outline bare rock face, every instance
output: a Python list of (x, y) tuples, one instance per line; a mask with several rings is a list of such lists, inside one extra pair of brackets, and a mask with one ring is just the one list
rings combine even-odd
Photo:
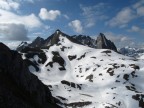
[(33, 47), (38, 47), (44, 44), (44, 39), (40, 37), (38, 37), (28, 46)]
[(96, 43), (98, 49), (109, 49), (113, 50), (117, 52), (117, 49), (113, 42), (112, 42), (106, 38), (104, 34), (102, 33), (101, 32), (97, 38)]
[(93, 48), (96, 48), (96, 43), (95, 39), (91, 38), (93, 37), (82, 35), (75, 35), (71, 37), (75, 39), (83, 45), (86, 46)]
[(10, 50), (8, 47), (1, 43), (0, 44), (0, 108), (58, 108), (60, 107), (56, 105), (56, 101), (52, 96), (50, 91), (47, 86), (42, 83), (36, 76), (29, 72), (26, 61), (23, 60), (18, 52)]
[(21, 42), (16, 49), (18, 50), (16, 51), (20, 51), (29, 45), (27, 42)]

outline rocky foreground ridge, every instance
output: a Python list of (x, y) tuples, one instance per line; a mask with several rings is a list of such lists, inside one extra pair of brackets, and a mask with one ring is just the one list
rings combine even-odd
[(27, 60), (23, 60), (21, 57), (21, 56), (17, 51), (13, 51), (11, 50), (6, 46), (2, 43), (0, 43), (0, 108), (59, 108), (58, 104), (57, 106), (55, 98), (53, 98), (50, 91), (47, 86), (42, 83), (38, 78), (38, 77), (34, 75), (29, 71), (27, 63)]

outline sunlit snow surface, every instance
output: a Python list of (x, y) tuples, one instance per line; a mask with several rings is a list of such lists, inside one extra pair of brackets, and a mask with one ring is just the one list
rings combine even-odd
[(144, 52), (143, 55), (142, 53), (138, 59), (143, 59), (144, 61)]
[[(67, 108), (140, 108), (144, 108), (144, 60), (139, 59), (139, 60), (119, 54), (111, 50), (105, 49), (94, 49), (84, 46), (73, 43), (66, 38), (60, 35), (60, 42), (56, 45), (52, 46), (48, 49), (43, 49), (46, 56), (46, 60), (44, 64), (38, 62), (40, 58), (36, 55), (28, 60), (38, 63), (39, 70), (38, 73), (33, 66), (29, 66), (30, 71), (36, 75), (37, 75), (40, 80), (50, 88), (52, 95), (58, 99), (63, 103), (62, 107)], [(53, 62), (54, 54), (51, 52), (56, 52), (56, 58), (61, 58), (65, 61), (61, 63), (57, 62)], [(80, 106), (75, 103), (80, 102), (82, 105)], [(51, 61), (52, 66), (46, 64), (50, 64)], [(23, 56), (25, 60), (27, 58)]]

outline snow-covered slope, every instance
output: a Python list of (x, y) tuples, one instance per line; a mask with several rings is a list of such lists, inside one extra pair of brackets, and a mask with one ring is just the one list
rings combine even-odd
[(144, 81), (144, 62), (141, 60), (139, 60), (119, 54), (111, 50), (105, 49), (95, 49), (74, 43), (67, 39), (66, 37), (60, 36), (58, 44), (53, 45), (47, 49), (41, 49), (36, 51), (32, 51), (28, 50), (23, 54), (23, 59), (27, 60), (29, 65), (29, 69), (33, 74), (37, 75), (40, 80), (49, 87), (51, 91), (53, 96), (57, 98), (60, 102), (58, 103), (64, 108), (144, 108), (144, 93), (143, 95), (144, 87), (143, 83)]
[(137, 58), (140, 59), (144, 59), (144, 53), (142, 54)]

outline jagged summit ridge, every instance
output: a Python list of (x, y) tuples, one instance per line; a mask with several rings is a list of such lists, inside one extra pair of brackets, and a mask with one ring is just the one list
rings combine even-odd
[[(58, 29), (53, 33), (53, 34), (46, 39), (40, 38), (42, 37), (37, 37), (33, 42), (27, 45), (27, 47), (32, 48), (46, 48), (50, 46), (52, 46), (56, 44), (58, 44), (59, 40), (60, 35), (61, 36), (65, 37), (70, 40), (70, 41), (74, 43), (81, 44), (81, 43), (74, 38), (73, 38), (70, 36), (62, 32)], [(17, 47), (17, 51), (20, 51), (25, 48), (22, 44)]]
[[(27, 45), (27, 47), (34, 48), (38, 47), (39, 48), (46, 48), (50, 46), (52, 46), (56, 44), (58, 44), (59, 40), (60, 41), (59, 37), (61, 36), (65, 37), (70, 40), (70, 41), (74, 43), (79, 44), (93, 48), (102, 49), (110, 49), (116, 51), (117, 51), (117, 49), (113, 42), (109, 41), (111, 40), (106, 39), (105, 35), (102, 33), (101, 32), (97, 38), (97, 40), (93, 39), (89, 36), (81, 35), (75, 36), (77, 35), (69, 36), (69, 35), (64, 33), (58, 29), (57, 29), (53, 34), (46, 39), (40, 38), (42, 37), (37, 37), (31, 44)], [(18, 46), (17, 50), (19, 51), (23, 48), (26, 48), (22, 46), (21, 47), (20, 49)]]

